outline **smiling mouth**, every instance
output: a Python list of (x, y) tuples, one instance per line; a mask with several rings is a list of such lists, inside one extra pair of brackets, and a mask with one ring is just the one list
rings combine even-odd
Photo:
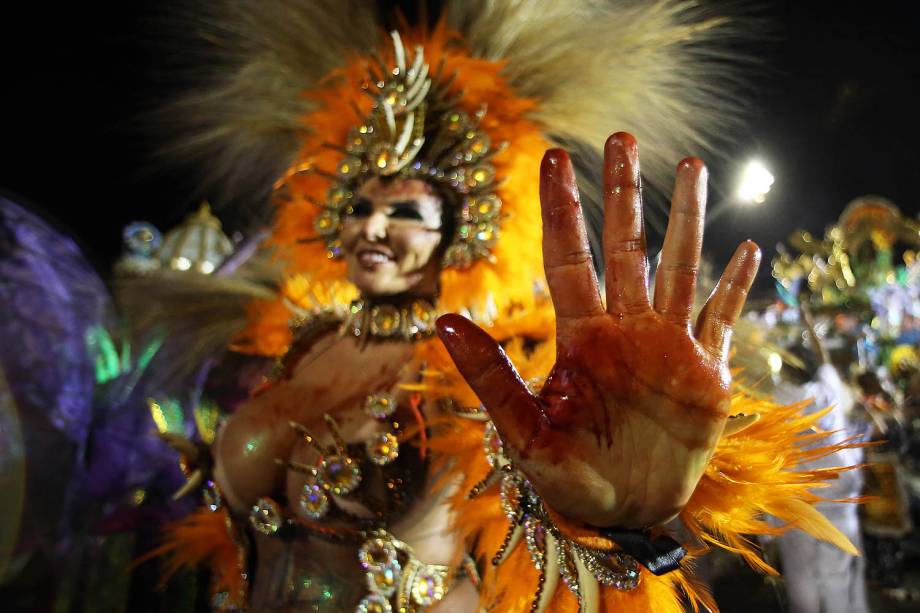
[(372, 270), (384, 265), (395, 260), (388, 251), (373, 249), (361, 249), (356, 252), (356, 258), (359, 265), (363, 268)]

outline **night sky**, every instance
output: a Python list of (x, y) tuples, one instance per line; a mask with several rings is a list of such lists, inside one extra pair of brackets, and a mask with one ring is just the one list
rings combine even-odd
[[(724, 262), (740, 239), (752, 238), (764, 248), (767, 263), (773, 254), (773, 246), (798, 226), (820, 234), (852, 198), (869, 193), (883, 195), (914, 216), (920, 208), (914, 184), (920, 165), (917, 92), (920, 81), (919, 19), (910, 2), (877, 1), (870, 3), (811, 1), (763, 3), (757, 14), (769, 23), (752, 49), (761, 61), (746, 128), (734, 135), (728, 160), (710, 162), (712, 206), (717, 208), (728, 193), (741, 163), (754, 156), (764, 160), (777, 179), (765, 205), (755, 209), (726, 209), (708, 229), (707, 251), (716, 262)], [(114, 3), (62, 3), (60, 8), (42, 2), (13, 12), (5, 2), (0, 18), (0, 190), (44, 213), (81, 242), (91, 259), (104, 271), (120, 249), (120, 230), (129, 220), (148, 219), (164, 230), (177, 222), (189, 205), (190, 176), (151, 174), (144, 156), (154, 145), (149, 135), (133, 127), (140, 109), (162, 97), (169, 85), (155, 79), (152, 70), (159, 64), (148, 44), (151, 0)], [(759, 286), (764, 293), (770, 290), (768, 274), (762, 274)]]

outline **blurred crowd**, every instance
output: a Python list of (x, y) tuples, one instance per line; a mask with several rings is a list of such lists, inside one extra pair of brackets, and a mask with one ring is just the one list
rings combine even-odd
[(779, 602), (791, 613), (917, 609), (920, 596), (912, 571), (920, 564), (920, 404), (920, 269), (915, 252), (920, 236), (916, 220), (903, 216), (893, 204), (879, 197), (863, 197), (851, 203), (822, 239), (801, 231), (794, 233), (772, 264), (778, 298), (747, 313), (747, 329), (738, 341), (736, 365), (746, 370), (758, 390), (783, 404), (802, 403), (808, 413), (822, 412), (818, 425), (841, 450), (810, 461), (812, 471), (833, 466), (855, 466), (828, 488), (817, 493), (829, 501), (818, 507), (864, 554), (856, 557), (795, 530), (763, 543), (769, 556), (782, 571), (782, 579), (774, 581)]

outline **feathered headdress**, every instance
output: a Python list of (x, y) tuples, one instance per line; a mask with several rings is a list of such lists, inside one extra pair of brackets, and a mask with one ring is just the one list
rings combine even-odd
[(711, 145), (710, 136), (724, 127), (728, 109), (718, 90), (731, 76), (720, 48), (733, 32), (725, 19), (709, 17), (695, 3), (667, 0), (648, 3), (602, 0), (496, 2), (481, 0), (448, 3), (436, 27), (402, 28), (394, 38), (380, 26), (372, 2), (321, 0), (219, 3), (197, 25), (208, 45), (195, 80), (200, 84), (169, 110), (180, 134), (173, 152), (202, 163), (209, 184), (239, 194), (259, 194), (274, 185), (275, 221), (270, 244), (286, 263), (289, 289), (279, 301), (261, 304), (240, 347), (269, 355), (285, 350), (289, 305), (309, 309), (317, 292), (343, 302), (356, 294), (344, 281), (344, 264), (335, 260), (337, 219), (361, 176), (413, 172), (458, 187), (457, 227), (441, 277), (440, 308), (489, 319), (519, 307), (530, 308), (543, 283), (538, 192), (538, 164), (545, 150), (555, 144), (598, 156), (605, 135), (617, 130), (631, 131), (640, 140), (646, 180), (657, 185), (668, 179), (678, 158)]

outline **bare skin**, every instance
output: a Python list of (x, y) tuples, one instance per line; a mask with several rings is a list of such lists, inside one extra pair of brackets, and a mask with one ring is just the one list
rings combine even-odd
[(374, 177), (361, 186), (345, 218), (341, 235), (349, 279), (367, 296), (392, 296), (396, 295), (429, 297), (436, 294), (440, 265), (437, 257), (433, 257), (441, 241), (442, 209), (441, 199), (428, 183), (415, 179), (398, 179), (386, 182)]
[(531, 394), (499, 347), (485, 332), (459, 315), (444, 315), (438, 322), (439, 333), (464, 377), (486, 406), (510, 454), (548, 504), (567, 517), (597, 526), (646, 527), (672, 519), (688, 501), (724, 428), (730, 405), (730, 376), (727, 359), (731, 330), (742, 308), (759, 263), (759, 249), (749, 241), (740, 245), (693, 328), (690, 319), (701, 247), (706, 193), (706, 171), (700, 159), (687, 158), (678, 165), (670, 219), (652, 303), (648, 293), (648, 269), (642, 220), (637, 146), (632, 136), (620, 132), (609, 139), (605, 149), (605, 205), (606, 307), (602, 301), (593, 270), (571, 162), (562, 150), (548, 151), (540, 171), (545, 271), (557, 318), (557, 362), (540, 394)]
[[(323, 418), (325, 414), (334, 416), (347, 443), (364, 442), (383, 427), (363, 412), (364, 399), (370, 394), (386, 391), (394, 394), (404, 409), (407, 405), (405, 394), (399, 393), (400, 384), (417, 382), (419, 373), (410, 367), (415, 349), (409, 342), (356, 339), (331, 333), (316, 341), (296, 363), (290, 377), (261, 392), (235, 412), (223, 427), (214, 446), (215, 476), (230, 506), (238, 513), (246, 513), (259, 497), (285, 494), (288, 501), (297, 501), (306, 479), (303, 474), (278, 465), (277, 459), (315, 466), (319, 454), (288, 425), (291, 420), (303, 425), (329, 446), (333, 442)], [(359, 189), (356, 209), (346, 218), (342, 235), (350, 280), (366, 295), (426, 297), (433, 302), (440, 268), (436, 255), (441, 238), (441, 201), (427, 183), (416, 181), (396, 180), (385, 184), (374, 178)], [(325, 605), (333, 610), (352, 609), (366, 592), (364, 574), (358, 564), (356, 546), (327, 543), (318, 539), (287, 543), (259, 535), (256, 577), (252, 595), (253, 610), (310, 608), (310, 600), (324, 589), (294, 590), (298, 577), (309, 577), (314, 585), (331, 580), (338, 600)], [(391, 534), (410, 545), (423, 562), (435, 564), (449, 564), (456, 545), (447, 526), (451, 517), (442, 497), (424, 496), (390, 527)], [(460, 582), (433, 611), (473, 610), (478, 596), (469, 582)], [(336, 502), (360, 515), (363, 508), (341, 496)], [(436, 407), (425, 407), (428, 418), (435, 418)], [(413, 418), (405, 413), (401, 419), (405, 423)]]
[[(465, 377), (484, 401), (510, 451), (552, 507), (570, 517), (599, 525), (643, 526), (672, 517), (687, 500), (723, 428), (728, 408), (729, 375), (725, 359), (730, 333), (756, 269), (759, 253), (753, 244), (741, 245), (692, 333), (689, 316), (701, 240), (705, 171), (698, 160), (688, 159), (679, 165), (675, 202), (653, 306), (649, 301), (635, 142), (627, 135), (615, 135), (607, 144), (605, 252), (607, 257), (607, 307), (600, 301), (569, 160), (562, 151), (549, 152), (543, 163), (541, 190), (546, 270), (558, 321), (558, 362), (540, 396), (530, 396), (495, 343), (476, 326), (455, 314), (440, 319), (438, 331)], [(365, 440), (377, 425), (360, 411), (365, 396), (417, 380), (418, 373), (408, 366), (414, 349), (410, 343), (372, 341), (369, 345), (331, 335), (318, 340), (297, 363), (290, 377), (252, 399), (228, 420), (215, 445), (216, 477), (233, 509), (243, 513), (259, 496), (283, 493), (295, 501), (304, 477), (277, 465), (276, 458), (312, 464), (317, 454), (287, 425), (292, 419), (324, 437), (323, 413), (337, 418), (347, 441)], [(433, 297), (439, 266), (432, 246), (426, 260), (406, 251), (410, 245), (431, 246), (431, 215), (415, 228), (426, 235), (402, 236), (390, 223), (394, 189), (421, 195), (418, 187), (392, 183), (367, 189), (372, 204), (367, 215), (355, 215), (345, 243), (350, 278), (371, 295), (405, 284), (400, 294)], [(454, 548), (445, 504), (424, 496), (391, 528), (394, 535), (410, 544), (425, 563), (447, 563)], [(320, 544), (306, 547), (294, 543), (292, 555), (302, 567), (362, 581), (353, 548)], [(263, 611), (276, 598), (266, 580), (287, 586), (279, 544), (259, 541), (260, 563), (252, 603)], [(432, 611), (474, 611), (478, 595), (468, 582), (459, 584)], [(383, 255), (350, 257), (373, 244)], [(435, 407), (425, 407), (430, 419)]]

